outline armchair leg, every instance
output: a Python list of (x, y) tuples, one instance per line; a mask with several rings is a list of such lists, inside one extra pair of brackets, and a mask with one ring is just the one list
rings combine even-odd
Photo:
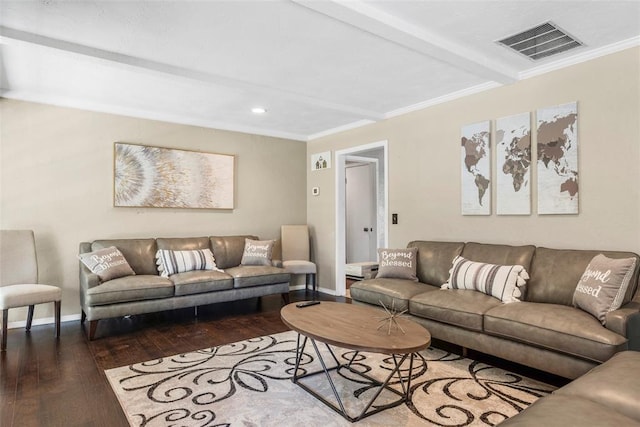
[(308, 273), (307, 275), (306, 273), (305, 287), (305, 291), (308, 287), (309, 282), (310, 282), (312, 287), (312, 290), (315, 294), (316, 290), (316, 274), (314, 273)]
[(31, 329), (33, 317), (34, 309), (34, 305), (29, 305), (28, 308), (28, 314), (26, 326), (26, 331), (30, 331)]
[(283, 300), (285, 304), (289, 304), (290, 302), (289, 294), (288, 292), (286, 293), (282, 293), (281, 295)]
[(0, 351), (4, 351), (6, 350), (7, 342), (7, 333), (8, 313), (8, 309), (3, 309), (2, 318), (2, 341)]
[(61, 315), (61, 301), (56, 301), (54, 302), (55, 308), (55, 321), (56, 333), (56, 337), (60, 337), (60, 333)]

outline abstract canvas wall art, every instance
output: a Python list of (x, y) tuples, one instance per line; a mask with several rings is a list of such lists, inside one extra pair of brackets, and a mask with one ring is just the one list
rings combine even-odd
[(114, 206), (119, 207), (199, 208), (214, 209), (234, 209), (234, 171), (235, 159), (233, 155), (218, 154), (121, 143), (115, 143), (114, 166)]
[(491, 184), (490, 175), (491, 171), (490, 120), (478, 123), (462, 126), (461, 135), (462, 204), (462, 215), (491, 215)]
[(531, 131), (530, 114), (529, 112), (496, 119), (496, 159), (497, 165), (496, 188), (496, 214), (501, 215), (527, 215), (531, 213)]
[(579, 194), (578, 151), (578, 119), (577, 102), (570, 103), (537, 110), (537, 164), (538, 186), (538, 214), (577, 214), (579, 210), (578, 198)]

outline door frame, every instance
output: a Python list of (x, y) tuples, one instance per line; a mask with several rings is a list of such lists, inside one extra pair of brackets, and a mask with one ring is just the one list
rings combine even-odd
[(356, 156), (367, 151), (380, 148), (382, 149), (384, 170), (383, 171), (383, 191), (384, 197), (383, 212), (384, 226), (382, 227), (383, 235), (382, 239), (378, 235), (378, 247), (385, 246), (388, 241), (388, 207), (389, 203), (388, 186), (389, 167), (388, 166), (388, 144), (387, 140), (380, 141), (335, 151), (335, 157), (336, 169), (335, 192), (336, 197), (335, 205), (335, 294), (343, 297), (346, 293), (345, 267), (346, 259), (346, 229), (345, 225), (346, 219), (345, 177), (346, 159), (349, 156)]

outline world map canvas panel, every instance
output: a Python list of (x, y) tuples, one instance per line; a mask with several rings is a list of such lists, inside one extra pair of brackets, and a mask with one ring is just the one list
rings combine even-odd
[(537, 164), (538, 186), (538, 214), (577, 214), (579, 210), (578, 136), (578, 119), (577, 102), (570, 103), (537, 110)]
[(491, 215), (491, 186), (490, 175), (491, 171), (490, 120), (478, 123), (462, 126), (461, 137), (462, 203), (462, 215)]
[(496, 120), (496, 157), (497, 165), (496, 188), (496, 214), (501, 215), (529, 215), (531, 211), (531, 131), (530, 116), (529, 112), (502, 118)]
[(218, 154), (121, 143), (115, 143), (114, 168), (114, 206), (119, 207), (199, 208), (210, 209), (234, 209), (234, 170), (235, 158), (231, 155)]

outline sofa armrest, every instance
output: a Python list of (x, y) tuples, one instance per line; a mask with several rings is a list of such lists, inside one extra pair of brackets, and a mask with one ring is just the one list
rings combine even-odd
[[(87, 290), (100, 284), (100, 280), (98, 276), (90, 271), (80, 260), (79, 265), (79, 277), (81, 294), (85, 294)], [(79, 253), (81, 254), (91, 252), (91, 243), (87, 242), (81, 242), (79, 246)]]
[(607, 313), (606, 318), (606, 328), (621, 335), (626, 337), (629, 341), (629, 350), (640, 350), (640, 303), (633, 301), (623, 306), (617, 310)]
[(87, 267), (80, 263), (80, 285), (81, 291), (86, 292), (87, 290), (99, 285), (100, 284), (100, 280), (98, 275), (91, 272)]

